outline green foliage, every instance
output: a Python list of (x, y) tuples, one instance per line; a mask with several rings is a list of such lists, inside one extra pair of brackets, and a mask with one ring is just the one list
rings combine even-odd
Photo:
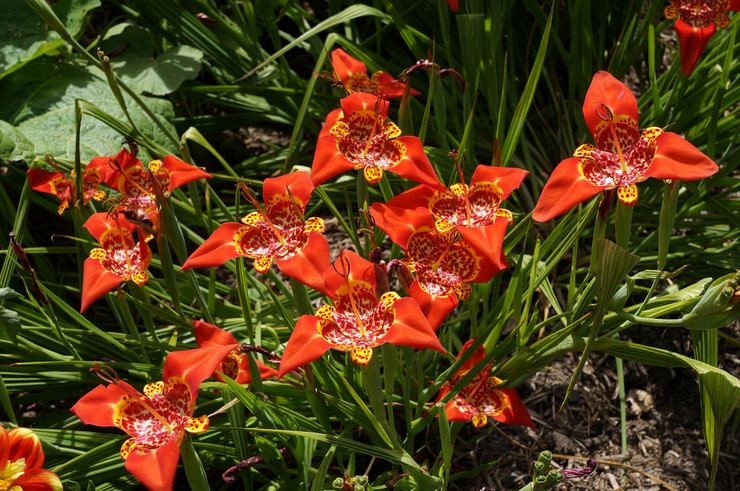
[[(470, 475), (456, 465), (470, 448), (460, 423), (449, 423), (443, 406), (491, 362), (494, 375), (513, 387), (568, 353), (582, 354), (580, 370), (592, 351), (660, 367), (675, 367), (697, 375), (700, 401), (714, 479), (724, 431), (740, 403), (739, 379), (717, 366), (717, 331), (737, 320), (738, 218), (738, 145), (738, 15), (712, 38), (691, 78), (680, 74), (672, 25), (660, 15), (664, 2), (470, 0), (454, 15), (443, 1), (353, 3), (341, 0), (327, 2), (194, 0), (120, 2), (13, 0), (0, 13), (0, 160), (8, 171), (0, 174), (0, 237), (16, 232), (30, 265), (3, 244), (0, 283), (0, 404), (9, 421), (33, 427), (44, 443), (48, 465), (70, 489), (129, 489), (136, 485), (118, 455), (123, 435), (81, 424), (67, 409), (100, 381), (89, 369), (104, 363), (137, 388), (161, 378), (162, 359), (169, 351), (196, 347), (190, 321), (202, 317), (233, 333), (237, 340), (281, 354), (298, 316), (310, 312), (322, 296), (273, 272), (257, 276), (243, 258), (225, 263), (224, 268), (179, 272), (185, 258), (220, 225), (254, 211), (234, 186), (240, 178), (258, 191), (263, 178), (311, 164), (321, 123), (345, 93), (328, 81), (330, 50), (340, 46), (370, 68), (398, 75), (421, 58), (462, 74), (466, 87), (432, 69), (410, 71), (409, 83), (423, 95), (392, 103), (390, 118), (421, 139), (440, 177), (449, 185), (459, 179), (448, 151), (459, 149), (466, 180), (478, 162), (526, 168), (531, 174), (503, 205), (515, 215), (504, 245), (510, 268), (475, 289), (437, 333), (451, 355), (474, 336), (488, 354), (439, 402), (436, 395), (467, 359), (385, 345), (362, 370), (343, 353), (329, 352), (298, 376), (240, 384), (228, 378), (204, 384), (195, 415), (212, 414), (210, 431), (186, 439), (177, 487), (222, 488), (220, 473), (241, 462), (252, 462), (235, 475), (246, 489), (329, 489), (334, 481), (370, 484), (375, 489), (442, 489)], [(171, 152), (210, 171), (215, 178), (179, 189), (162, 205), (163, 235), (150, 243), (155, 251), (146, 287), (129, 283), (102, 298), (83, 315), (78, 312), (82, 263), (94, 242), (80, 226), (92, 212), (110, 210), (112, 202), (91, 202), (58, 216), (55, 198), (32, 192), (25, 183), (25, 167), (51, 154), (64, 170), (80, 169), (94, 156), (115, 154), (128, 139), (153, 158)], [(703, 182), (664, 184), (652, 179), (641, 183), (638, 206), (596, 217), (600, 197), (547, 224), (534, 224), (530, 213), (553, 167), (589, 139), (581, 113), (582, 98), (594, 72), (601, 68), (630, 83), (639, 97), (641, 127), (664, 126), (685, 136), (719, 163), (721, 171)], [(378, 245), (389, 260), (401, 254), (381, 233), (366, 234), (355, 197), (381, 202), (408, 186), (394, 175), (375, 188), (356, 187), (353, 176), (343, 176), (316, 189), (307, 216), (337, 217), (332, 238), (365, 254)], [(693, 357), (628, 340), (652, 329), (690, 329), (697, 347)], [(256, 134), (245, 151), (233, 135)], [(23, 415), (31, 403), (40, 407), (33, 419)]]

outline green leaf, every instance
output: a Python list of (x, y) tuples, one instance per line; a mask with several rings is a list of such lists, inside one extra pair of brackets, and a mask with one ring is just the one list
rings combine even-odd
[(21, 326), (21, 321), (17, 312), (4, 307), (0, 307), (0, 338), (10, 339), (14, 344), (16, 340), (16, 335)]
[(17, 292), (11, 288), (7, 287), (4, 287), (0, 288), (0, 301), (3, 301), (9, 299), (13, 299), (22, 298), (22, 295), (21, 295)]
[(203, 52), (196, 48), (185, 45), (172, 47), (159, 56), (154, 57), (154, 45), (148, 30), (128, 23), (121, 23), (109, 29), (100, 46), (106, 53), (110, 53), (111, 65), (118, 77), (136, 91), (156, 95), (166, 95), (175, 91), (187, 80), (193, 80), (200, 72)]
[[(33, 13), (23, 0), (4, 0), (0, 12), (0, 30), (3, 34), (4, 38), (0, 46), (0, 78), (18, 69), (35, 58), (46, 54), (62, 45), (63, 41), (58, 34), (47, 30), (44, 22)], [(82, 30), (84, 18), (92, 10), (100, 5), (100, 0), (61, 0), (53, 4), (54, 11), (71, 34), (75, 36)]]
[(24, 136), (22, 132), (5, 121), (0, 120), (0, 160), (7, 161), (14, 161), (31, 159), (33, 155), (34, 145)]
[[(75, 154), (75, 103), (77, 99), (83, 99), (116, 118), (123, 120), (125, 116), (114, 98), (107, 83), (83, 68), (62, 64), (58, 64), (54, 73), (46, 71), (48, 64), (41, 60), (28, 65), (16, 73), (0, 81), (1, 102), (18, 108), (10, 121), (33, 144), (36, 156), (50, 154), (58, 158), (73, 159)], [(119, 150), (123, 139), (121, 135), (96, 119), (88, 117), (81, 121), (81, 159), (86, 160), (99, 155), (113, 155)], [(169, 140), (135, 103), (125, 97), (132, 118), (136, 124), (138, 130), (158, 143), (167, 145)], [(166, 119), (172, 120), (174, 116), (171, 104), (164, 99), (144, 98), (149, 108)]]

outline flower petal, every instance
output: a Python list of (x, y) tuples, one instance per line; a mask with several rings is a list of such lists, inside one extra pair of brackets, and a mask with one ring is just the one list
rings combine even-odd
[(574, 157), (563, 160), (553, 171), (540, 196), (537, 204), (533, 213), (533, 220), (540, 222), (544, 222), (559, 216), (584, 201), (594, 196), (604, 189), (590, 183), (583, 175), (580, 169), (580, 159)]
[(332, 128), (338, 120), (342, 117), (343, 113), (342, 108), (338, 108), (333, 110), (328, 113), (318, 136), (320, 138), (325, 135), (329, 135)]
[(9, 454), (7, 460), (13, 462), (22, 458), (25, 459), (26, 470), (33, 469), (42, 467), (44, 460), (44, 454), (40, 440), (36, 434), (31, 430), (27, 428), (15, 428), (7, 432), (7, 444), (9, 448)]
[(180, 452), (177, 439), (174, 434), (165, 444), (155, 450), (141, 451), (135, 450), (130, 453), (125, 461), (125, 468), (145, 486), (150, 491), (171, 491), (173, 488)]
[(327, 341), (319, 334), (318, 328), (319, 318), (311, 315), (304, 315), (299, 318), (296, 324), (295, 328), (288, 341), (280, 364), (278, 378), (321, 357), (325, 352), (331, 348)]
[(51, 186), (51, 181), (61, 178), (68, 179), (62, 172), (52, 172), (39, 168), (30, 168), (27, 172), (28, 180), (30, 188), (39, 192), (56, 195)]
[(9, 452), (8, 437), (7, 433), (4, 427), (0, 424), (0, 462), (5, 463), (8, 459)]
[(503, 249), (503, 243), (506, 230), (509, 222), (505, 217), (497, 217), (494, 223), (483, 227), (471, 228), (464, 226), (457, 226), (456, 229), (469, 244), (488, 260), (486, 262), (487, 269), (484, 273), (484, 276), (492, 276), (508, 266)]
[(329, 133), (319, 137), (317, 142), (312, 165), (311, 176), (313, 184), (317, 186), (338, 175), (349, 170), (354, 169), (354, 165), (346, 159), (338, 149), (335, 136)]
[[(242, 384), (247, 384), (251, 383), (251, 373), (247, 356), (242, 356), (239, 365), (239, 369), (236, 382)], [(279, 372), (273, 368), (264, 364), (260, 360), (254, 359), (260, 374), (260, 379), (264, 380), (268, 378), (277, 377)]]
[(98, 241), (104, 232), (111, 228), (119, 228), (128, 230), (133, 232), (136, 228), (136, 226), (127, 220), (123, 213), (114, 213), (98, 212), (90, 216), (83, 226)]
[(122, 397), (130, 395), (132, 390), (136, 392), (133, 388), (124, 382), (115, 383), (107, 386), (99, 385), (78, 400), (71, 410), (85, 424), (107, 427), (114, 427), (114, 412), (116, 404), (120, 401)]
[[(406, 87), (406, 83), (396, 79), (386, 72), (381, 71), (375, 73), (373, 77), (378, 83), (377, 93), (382, 97), (388, 99), (402, 97)], [(409, 94), (413, 96), (418, 96), (422, 94), (413, 88), (409, 88)]]
[(401, 143), (406, 147), (406, 151), (401, 161), (389, 170), (400, 176), (430, 187), (440, 189), (444, 188), (423, 149), (422, 143), (418, 137), (412, 136), (403, 136), (396, 139), (396, 141)]
[(208, 239), (195, 250), (185, 262), (180, 269), (185, 270), (195, 268), (204, 268), (218, 266), (229, 260), (240, 256), (234, 244), (234, 234), (245, 225), (235, 222), (228, 222), (219, 226)]
[[(479, 363), (484, 359), (486, 354), (483, 345), (480, 345), (470, 357), (469, 359), (460, 366), (458, 373), (463, 372), (469, 370)], [(464, 343), (460, 349), (455, 359), (460, 359), (465, 352), (473, 345), (477, 338), (473, 338)]]
[(200, 320), (194, 320), (192, 324), (195, 330), (196, 343), (200, 346), (204, 346), (210, 344), (238, 346), (238, 342), (232, 334), (212, 324), (210, 324)]
[(299, 250), (296, 255), (288, 259), (277, 259), (277, 265), (280, 271), (287, 276), (301, 282), (314, 289), (323, 293), (327, 293), (324, 281), (324, 274), (331, 269), (330, 256), (330, 248), (327, 240), (320, 232), (310, 232), (308, 235), (308, 240), (304, 247)]
[(716, 31), (716, 25), (713, 23), (706, 27), (694, 27), (680, 19), (675, 22), (675, 27), (679, 41), (681, 69), (684, 75), (688, 77), (694, 69), (701, 55), (707, 44)]
[(201, 383), (211, 376), (229, 352), (237, 346), (230, 345), (209, 344), (205, 346), (189, 350), (170, 352), (165, 359), (163, 370), (163, 381), (173, 377), (180, 377), (185, 380), (191, 392), (191, 411), (195, 404)]
[(16, 487), (25, 491), (62, 491), (63, 487), (61, 482), (58, 476), (52, 472), (44, 469), (29, 469), (27, 468), (23, 475), (13, 481), (11, 489), (15, 490)]
[(367, 93), (357, 92), (341, 99), (340, 103), (345, 116), (347, 116), (358, 111), (374, 111), (385, 119), (388, 115), (389, 103), (387, 100), (379, 98), (377, 96)]
[[(399, 199), (406, 193), (402, 193), (385, 204), (379, 203), (373, 203), (370, 208), (370, 213), (376, 225), (386, 233), (394, 243), (398, 244), (402, 249), (406, 250), (411, 236), (421, 227), (426, 225), (434, 228), (434, 218), (426, 205), (417, 206), (411, 201), (417, 198), (412, 196), (407, 208)], [(429, 189), (425, 186), (420, 186), (408, 191), (409, 193), (416, 189), (424, 188)]]
[(508, 403), (505, 409), (496, 415), (491, 415), (492, 418), (507, 424), (514, 424), (526, 426), (534, 429), (534, 424), (531, 419), (526, 408), (522, 402), (516, 390), (509, 388), (498, 388), (498, 390), (504, 394)]
[(689, 142), (677, 134), (670, 132), (663, 132), (656, 140), (657, 147), (653, 161), (644, 175), (660, 179), (675, 179), (685, 181), (693, 181), (708, 177), (716, 173), (719, 169), (716, 163)]
[(83, 280), (81, 296), (81, 302), (80, 313), (84, 312), (91, 304), (104, 295), (119, 286), (122, 281), (121, 277), (109, 271), (101, 264), (99, 260), (88, 258), (84, 261), (83, 272)]
[(127, 170), (133, 167), (142, 167), (142, 163), (134, 154), (123, 148), (113, 157), (97, 157), (91, 161), (88, 165), (93, 165), (100, 170), (101, 177), (101, 181), (111, 188), (116, 188), (120, 177)]
[(503, 194), (501, 200), (505, 199), (516, 189), (520, 186), (522, 182), (528, 174), (527, 170), (510, 167), (499, 167), (481, 164), (476, 167), (470, 182), (471, 186), (479, 182), (494, 182), (501, 190)]
[(266, 207), (270, 202), (274, 196), (287, 194), (289, 192), (296, 200), (302, 212), (304, 212), (307, 204), (314, 189), (314, 185), (309, 174), (302, 171), (289, 173), (276, 178), (268, 178), (264, 180), (263, 187), (263, 200)]
[(472, 415), (461, 412), (458, 407), (456, 403), (455, 396), (445, 405), (445, 410), (447, 417), (448, 421), (453, 422), (468, 422), (472, 419)]
[(636, 98), (630, 89), (623, 83), (605, 71), (598, 71), (594, 76), (585, 97), (583, 108), (583, 113), (586, 124), (592, 135), (596, 136), (597, 125), (604, 121), (600, 116), (606, 116), (601, 106), (606, 106), (613, 116), (626, 116), (639, 123), (639, 113)]
[(432, 349), (444, 354), (446, 351), (442, 345), (429, 322), (414, 299), (406, 297), (398, 300), (393, 307), (395, 311), (395, 319), (387, 334), (381, 341), (385, 343), (390, 343), (399, 346), (408, 346), (420, 349)]
[(209, 179), (212, 175), (197, 167), (187, 163), (172, 155), (167, 155), (162, 160), (162, 166), (168, 170), (170, 174), (170, 181), (167, 188), (169, 192), (185, 184), (202, 178)]
[(366, 64), (356, 59), (340, 48), (335, 48), (331, 54), (331, 62), (333, 71), (339, 80), (345, 85), (349, 79), (353, 74), (360, 73), (367, 74)]
[(408, 291), (408, 295), (417, 302), (418, 306), (429, 322), (432, 329), (436, 332), (452, 311), (457, 306), (458, 302), (457, 298), (454, 293), (448, 296), (440, 296), (432, 295), (423, 290), (418, 281), (414, 281)]
[(352, 281), (363, 281), (371, 284), (374, 290), (376, 286), (375, 264), (363, 258), (353, 251), (344, 249), (339, 255), (331, 267), (326, 270), (324, 274), (325, 291), (331, 296), (341, 287), (345, 285), (347, 280)]

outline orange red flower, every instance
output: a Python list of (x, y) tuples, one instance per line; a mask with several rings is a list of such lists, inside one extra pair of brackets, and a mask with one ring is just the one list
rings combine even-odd
[[(371, 94), (381, 98), (388, 99), (401, 97), (405, 89), (405, 83), (394, 78), (386, 72), (382, 71), (374, 72), (372, 76), (368, 76), (368, 71), (364, 63), (354, 58), (340, 48), (335, 48), (331, 54), (332, 69), (335, 75), (349, 93), (362, 92)], [(418, 91), (410, 88), (410, 95), (421, 95)]]
[(638, 197), (638, 189), (636, 184), (649, 178), (670, 179), (689, 181), (705, 178), (718, 171), (717, 165), (690, 143), (677, 134), (653, 127), (639, 131), (639, 115), (636, 99), (628, 87), (606, 71), (599, 71), (595, 75), (586, 95), (583, 108), (584, 118), (596, 144), (584, 144), (577, 148), (573, 157), (563, 160), (554, 170), (542, 192), (533, 214), (534, 220), (542, 222), (556, 217), (604, 190), (616, 188), (619, 200), (626, 205), (634, 205)]
[(107, 185), (117, 190), (120, 195), (116, 210), (125, 211), (128, 217), (136, 221), (150, 221), (156, 230), (159, 223), (159, 206), (157, 202), (157, 196), (168, 197), (174, 189), (193, 181), (203, 178), (212, 178), (210, 174), (197, 167), (191, 165), (172, 155), (168, 155), (159, 160), (152, 160), (145, 169), (140, 160), (133, 153), (123, 149), (115, 158), (99, 157), (104, 163), (107, 158), (108, 170), (105, 180)]
[(341, 100), (341, 108), (329, 113), (319, 136), (314, 156), (311, 175), (314, 184), (319, 185), (335, 176), (351, 169), (362, 170), (365, 178), (369, 183), (374, 184), (380, 181), (385, 171), (390, 171), (410, 180), (434, 187), (441, 186), (434, 170), (425, 154), (420, 140), (413, 136), (401, 136), (401, 129), (388, 119), (389, 102), (370, 94), (357, 92)]
[(501, 206), (502, 202), (519, 186), (528, 173), (525, 169), (479, 165), (474, 172), (469, 186), (462, 182), (454, 184), (448, 188), (435, 189), (422, 185), (415, 187), (396, 196), (386, 203), (374, 203), (371, 207), (371, 213), (381, 228), (406, 227), (410, 223), (415, 223), (414, 215), (421, 214), (433, 217), (436, 230), (444, 235), (454, 229), (470, 244), (483, 254), (500, 269), (506, 268), (506, 262), (502, 252), (502, 243), (507, 226), (512, 220), (512, 213)]
[[(71, 172), (69, 177), (57, 168), (54, 172), (39, 168), (30, 168), (27, 173), (30, 189), (56, 196), (60, 201), (58, 212), (60, 216), (70, 205), (76, 201), (75, 194), (74, 171)], [(102, 200), (106, 194), (100, 187), (102, 180), (100, 169), (94, 158), (84, 169), (82, 177), (83, 203), (87, 204), (91, 199), (98, 201)]]
[(0, 490), (17, 491), (59, 491), (63, 489), (61, 481), (57, 475), (47, 470), (42, 468), (45, 457), (39, 438), (32, 430), (25, 428), (14, 428), (8, 431), (0, 425)]
[[(491, 368), (492, 364), (488, 364), (465, 386), (447, 402), (445, 409), (448, 421), (471, 422), (477, 429), (486, 425), (489, 417), (507, 424), (516, 424), (535, 428), (526, 408), (521, 401), (515, 389), (500, 387), (503, 381), (491, 375)], [(470, 370), (484, 359), (486, 355), (484, 348), (480, 346), (452, 377), (450, 381), (441, 388), (437, 400), (439, 401), (449, 393)], [(459, 359), (475, 340), (470, 340), (464, 344), (457, 357)]]
[(269, 178), (264, 181), (263, 188), (264, 207), (253, 199), (253, 203), (257, 209), (243, 218), (242, 223), (228, 222), (221, 225), (183, 264), (182, 269), (213, 267), (239, 256), (253, 258), (256, 272), (266, 273), (274, 261), (283, 274), (300, 281), (323, 292), (323, 272), (330, 267), (328, 241), (323, 237), (324, 221), (316, 217), (304, 219), (304, 213), (314, 187), (308, 174), (298, 171), (275, 178)]
[(663, 10), (667, 19), (676, 19), (675, 26), (679, 41), (681, 68), (684, 75), (689, 76), (697, 63), (705, 47), (718, 28), (726, 28), (730, 22), (727, 12), (740, 10), (740, 0), (671, 0), (669, 5)]
[[(480, 211), (481, 224), (488, 223), (481, 231), (463, 224), (475, 223), (457, 215), (455, 204), (465, 207), (464, 202), (447, 190), (429, 194), (428, 190), (415, 188), (398, 196), (385, 205), (374, 203), (369, 211), (376, 225), (404, 250), (406, 257), (399, 262), (415, 275), (415, 280), (409, 288), (409, 295), (416, 300), (435, 331), (460, 300), (466, 300), (472, 291), (470, 283), (485, 282), (507, 266), (502, 249), (503, 239), (510, 215), (492, 211), (492, 207), (486, 207), (486, 212)], [(457, 228), (462, 227), (476, 242), (469, 242)]]
[(428, 348), (444, 353), (444, 349), (414, 300), (408, 297), (402, 298), (395, 292), (378, 292), (374, 264), (353, 252), (344, 250), (324, 276), (327, 292), (334, 305), (326, 304), (318, 308), (315, 315), (305, 315), (300, 317), (288, 342), (279, 369), (279, 377), (319, 358), (329, 349), (348, 352), (355, 363), (365, 365), (371, 360), (374, 348), (386, 343), (423, 349)]
[(212, 375), (215, 369), (230, 352), (231, 346), (212, 345), (207, 347), (170, 353), (165, 360), (162, 381), (147, 384), (141, 393), (128, 383), (116, 378), (111, 378), (108, 385), (99, 385), (80, 399), (70, 410), (84, 423), (98, 426), (119, 428), (131, 437), (121, 446), (120, 453), (125, 463), (125, 468), (150, 490), (156, 491), (172, 490), (180, 451), (179, 446), (186, 433), (202, 433), (209, 428), (209, 418), (205, 415), (194, 417), (195, 404), (201, 383)]
[[(251, 376), (248, 358), (241, 350), (239, 344), (233, 335), (214, 325), (199, 320), (193, 322), (197, 342), (199, 347), (220, 346), (226, 346), (232, 348), (231, 349), (214, 371), (223, 373), (238, 383), (242, 384), (251, 383)], [(277, 376), (278, 371), (255, 359), (255, 362), (259, 370), (261, 379)], [(220, 376), (216, 375), (219, 380)]]
[[(149, 278), (147, 269), (152, 257), (151, 251), (143, 238), (143, 232), (125, 218), (122, 213), (107, 214), (109, 213), (94, 213), (87, 221), (84, 226), (101, 246), (91, 250), (89, 256), (84, 263), (81, 307), (80, 311), (84, 312), (93, 302), (125, 281), (132, 281), (139, 285), (145, 284)], [(133, 233), (136, 229), (138, 236), (138, 241), (134, 240)]]

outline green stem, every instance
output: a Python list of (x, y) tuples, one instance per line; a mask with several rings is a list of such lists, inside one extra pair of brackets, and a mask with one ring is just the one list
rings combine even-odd
[(305, 285), (296, 280), (291, 278), (290, 283), (295, 303), (297, 310), (300, 315), (310, 315), (314, 312), (311, 306), (310, 299)]
[(195, 449), (189, 436), (186, 436), (181, 443), (180, 447), (183, 464), (188, 482), (192, 491), (203, 491), (210, 490), (206, 473), (202, 463)]
[(658, 230), (658, 255), (657, 264), (660, 271), (664, 270), (666, 266), (670, 242), (672, 235), (677, 204), (677, 199), (680, 186), (678, 181), (666, 181), (664, 196), (660, 212), (660, 216)]
[(617, 311), (616, 313), (619, 317), (627, 320), (635, 324), (658, 327), (683, 327), (683, 319), (666, 319), (643, 317), (630, 314), (624, 311)]
[(625, 250), (629, 250), (629, 244), (630, 240), (633, 210), (633, 206), (624, 205), (621, 201), (618, 201), (615, 216), (615, 221), (616, 243)]

